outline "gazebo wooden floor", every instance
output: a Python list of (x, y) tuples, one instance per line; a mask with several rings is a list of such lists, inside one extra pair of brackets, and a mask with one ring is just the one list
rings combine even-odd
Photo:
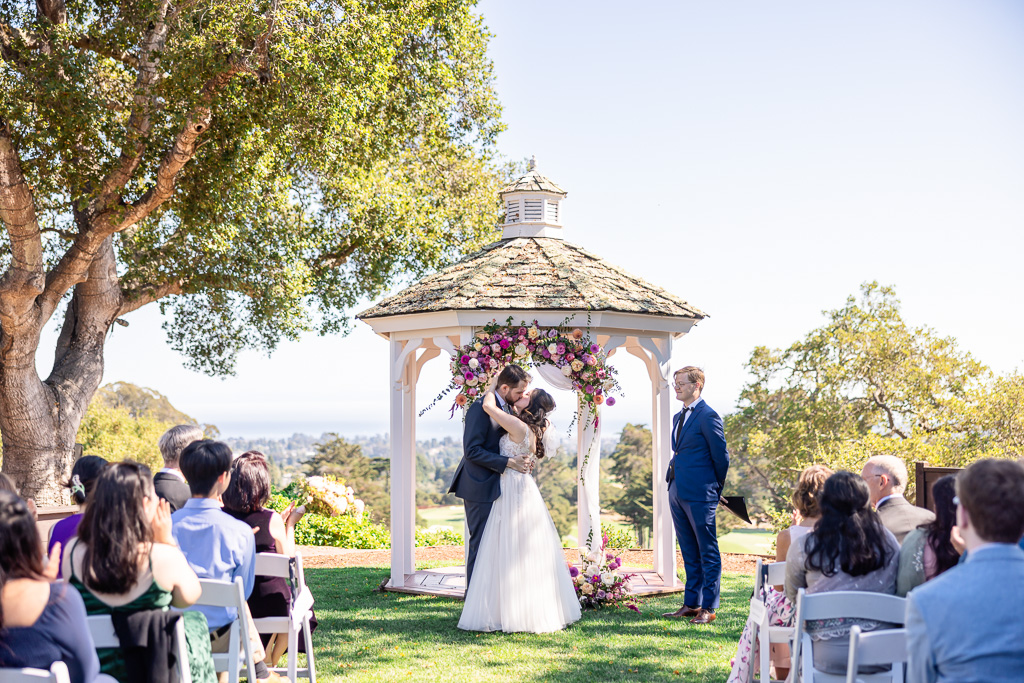
[[(465, 595), (465, 566), (453, 566), (424, 570), (419, 570), (405, 576), (405, 586), (392, 586), (390, 579), (384, 587), (385, 591), (411, 594), (432, 595), (463, 600)], [(682, 592), (685, 588), (681, 582), (675, 587), (667, 587), (661, 575), (648, 568), (634, 568), (624, 567), (617, 570), (622, 574), (636, 574), (632, 580), (634, 594), (640, 597), (661, 594)]]

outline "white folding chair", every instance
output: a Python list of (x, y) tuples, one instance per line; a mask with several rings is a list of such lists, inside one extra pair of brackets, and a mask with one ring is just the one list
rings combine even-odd
[(884, 630), (862, 633), (859, 626), (855, 625), (851, 628), (849, 656), (847, 667), (846, 683), (861, 683), (865, 680), (856, 674), (861, 665), (874, 665), (891, 664), (894, 671), (898, 668), (902, 673), (903, 665), (908, 659), (907, 632), (905, 628)]
[[(312, 596), (304, 581), (301, 555), (297, 553), (294, 559), (294, 577), (292, 573), (292, 559), (284, 555), (269, 553), (258, 553), (256, 557), (255, 572), (257, 576), (276, 577), (283, 578), (292, 585), (293, 599), (289, 616), (259, 618), (253, 620), (259, 633), (264, 634), (288, 633), (287, 667), (272, 667), (271, 671), (286, 675), (291, 682), (295, 683), (299, 677), (307, 678), (311, 683), (315, 683), (315, 669), (310, 627)], [(304, 640), (308, 665), (300, 670), (297, 665), (298, 651), (298, 639), (300, 631)]]
[[(759, 648), (759, 669), (761, 683), (767, 683), (770, 679), (770, 644), (775, 643), (788, 643), (793, 633), (793, 627), (773, 626), (769, 624), (769, 615), (765, 603), (765, 592), (768, 586), (785, 584), (785, 562), (763, 564), (759, 557), (756, 562), (754, 594), (751, 599), (748, 620), (753, 630), (752, 636), (757, 639)], [(752, 663), (750, 671), (750, 678), (752, 681), (754, 668)]]
[(241, 576), (232, 582), (204, 579), (200, 580), (202, 591), (201, 596), (194, 606), (228, 607), (236, 608), (238, 617), (230, 624), (228, 652), (212, 654), (216, 672), (228, 672), (228, 683), (238, 683), (240, 677), (244, 675), (251, 680), (255, 680), (255, 660), (250, 640), (249, 625), (245, 610), (246, 604)]
[[(115, 632), (112, 620), (110, 615), (95, 615), (87, 617), (87, 623), (94, 645), (97, 649), (102, 648), (120, 648), (121, 644)], [(178, 665), (178, 680), (182, 683), (192, 683), (184, 626), (184, 617), (177, 619), (175, 630), (175, 646)]]
[(32, 668), (0, 668), (0, 683), (70, 683), (69, 672), (65, 663), (61, 661), (55, 661), (48, 670)]
[[(828, 674), (817, 670), (813, 667), (812, 639), (806, 631), (805, 621), (838, 618), (859, 618), (892, 623), (903, 626), (905, 617), (905, 599), (892, 595), (863, 591), (837, 591), (808, 595), (802, 587), (798, 592), (798, 596), (794, 622), (791, 667), (795, 675), (794, 680), (806, 683), (846, 683), (845, 675)], [(859, 678), (866, 683), (903, 683), (902, 667), (894, 667), (891, 671), (874, 674), (860, 674)]]

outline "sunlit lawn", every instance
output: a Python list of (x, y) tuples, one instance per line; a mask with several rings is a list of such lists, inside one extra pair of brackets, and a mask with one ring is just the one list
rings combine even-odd
[(684, 681), (724, 681), (747, 613), (752, 580), (748, 575), (727, 574), (723, 577), (722, 604), (717, 622), (700, 628), (683, 621), (663, 619), (661, 613), (674, 610), (682, 603), (680, 594), (640, 600), (641, 615), (622, 608), (585, 613), (582, 620), (564, 631), (546, 635), (467, 633), (456, 628), (463, 603), (452, 599), (375, 592), (388, 568), (308, 569), (305, 577), (316, 598), (316, 611), (320, 625), (314, 636), (318, 676), (320, 680), (387, 681)]

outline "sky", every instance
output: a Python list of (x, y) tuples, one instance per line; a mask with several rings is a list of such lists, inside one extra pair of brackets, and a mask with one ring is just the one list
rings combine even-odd
[[(823, 322), (822, 311), (838, 307), (866, 281), (895, 286), (906, 320), (957, 338), (963, 348), (999, 373), (1012, 371), (1024, 362), (1024, 320), (1018, 300), (1024, 287), (1024, 69), (1024, 4), (1013, 0), (806, 2), (643, 2), (486, 0), (477, 7), (493, 35), (490, 50), (507, 130), (499, 139), (499, 151), (510, 160), (536, 156), (539, 170), (569, 192), (562, 204), (566, 239), (685, 299), (710, 315), (674, 346), (673, 366), (699, 365), (708, 375), (703, 397), (722, 414), (733, 411), (746, 378), (744, 364), (756, 346), (786, 347)], [(304, 433), (374, 434), (388, 432), (387, 343), (360, 322), (349, 336), (310, 337), (281, 345), (273, 355), (243, 352), (233, 378), (212, 378), (184, 369), (182, 358), (167, 346), (159, 312), (151, 305), (127, 316), (129, 328), (115, 327), (108, 343), (104, 382), (125, 381), (156, 389), (197, 420), (217, 425), (224, 436), (275, 437)], [(637, 358), (613, 355), (625, 396), (603, 416), (606, 437), (627, 422), (650, 424), (649, 380)], [(461, 422), (449, 419), (447, 405), (436, 407), (417, 422), (418, 438), (460, 436)], [(438, 358), (424, 368), (416, 397), (425, 406), (447, 384), (447, 364)], [(56, 331), (52, 324), (40, 347), (39, 370), (47, 375)], [(556, 426), (567, 427), (572, 415), (565, 409), (554, 414)], [(570, 394), (555, 397), (572, 406)]]

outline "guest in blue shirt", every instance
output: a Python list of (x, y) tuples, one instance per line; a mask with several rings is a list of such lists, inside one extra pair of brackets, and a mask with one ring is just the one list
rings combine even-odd
[(956, 482), (958, 526), (970, 554), (963, 563), (911, 591), (907, 596), (906, 623), (909, 654), (907, 680), (911, 683), (977, 682), (1020, 681), (1024, 666), (1024, 643), (1020, 636), (1024, 629), (1024, 552), (1019, 545), (1024, 529), (1024, 466), (1015, 461), (986, 459), (975, 463), (959, 474)]
[[(232, 453), (226, 444), (210, 440), (194, 441), (182, 451), (179, 465), (188, 482), (192, 496), (183, 507), (172, 514), (172, 533), (190, 566), (200, 579), (210, 579), (230, 582), (241, 576), (246, 599), (252, 593), (255, 577), (255, 542), (252, 528), (223, 511), (219, 499), (229, 484)], [(210, 630), (213, 652), (228, 652), (227, 637), (230, 625), (238, 616), (236, 608), (197, 606), (206, 616)], [(256, 679), (261, 680), (280, 680), (278, 676), (269, 671), (263, 661), (265, 654), (259, 636), (247, 612), (243, 617), (250, 620), (250, 637), (256, 660)]]

